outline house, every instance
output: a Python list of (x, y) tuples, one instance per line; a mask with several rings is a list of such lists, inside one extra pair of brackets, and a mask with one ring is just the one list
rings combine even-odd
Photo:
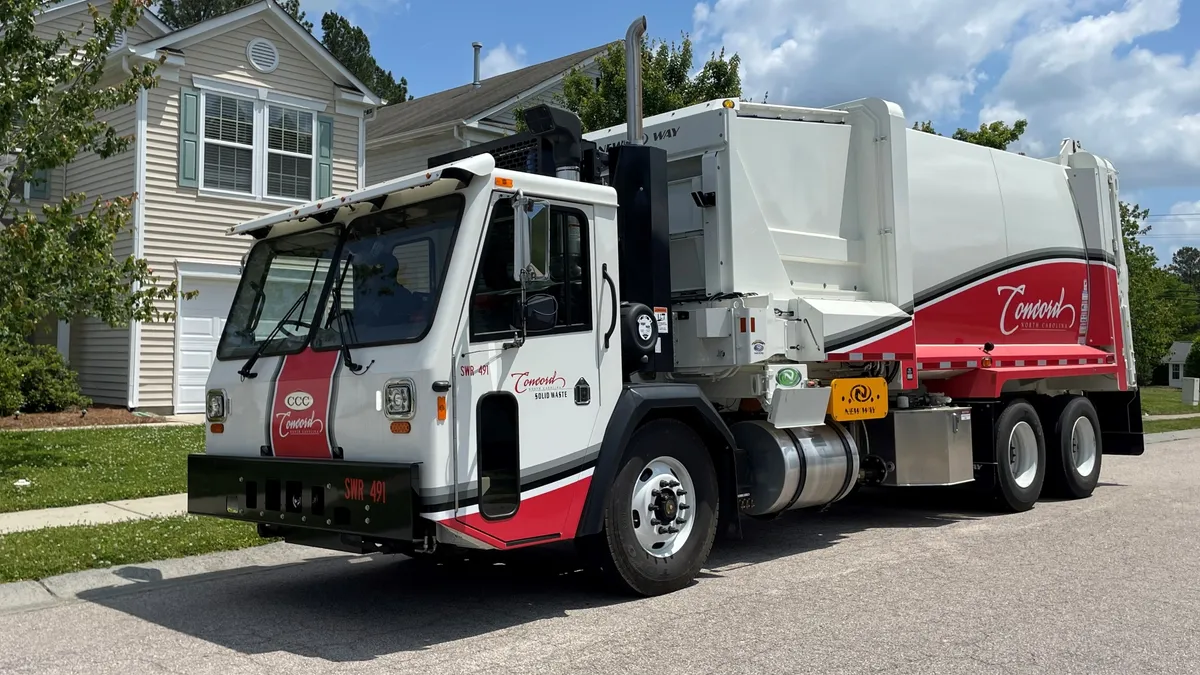
[(1177, 341), (1172, 344), (1167, 355), (1163, 358), (1162, 363), (1166, 365), (1168, 370), (1167, 377), (1167, 383), (1169, 387), (1176, 388), (1180, 388), (1182, 385), (1181, 381), (1184, 376), (1184, 365), (1192, 347), (1192, 343), (1187, 341)]
[(556, 59), (480, 80), (480, 43), (474, 43), (474, 81), (448, 90), (378, 108), (367, 122), (366, 161), (367, 183), (372, 184), (428, 168), (427, 159), (431, 157), (512, 134), (515, 128), (514, 110), (541, 103), (553, 103), (562, 90), (563, 78), (575, 67), (594, 78), (600, 77), (596, 59), (608, 49), (608, 43)]
[[(225, 236), (226, 227), (292, 205), (364, 186), (365, 113), (382, 101), (272, 0), (262, 0), (173, 33), (149, 11), (119, 40), (107, 66), (119, 78), (124, 62), (160, 61), (158, 86), (141, 92), (136, 103), (105, 115), (118, 133), (136, 138), (127, 151), (106, 160), (84, 153), (68, 165), (48, 172), (48, 182), (34, 186), (30, 198), (60, 198), (65, 192), (85, 192), (89, 198), (138, 194), (130, 233), (117, 242), (115, 254), (142, 256), (165, 283), (177, 279), (181, 290), (199, 290), (198, 297), (176, 303), (176, 321), (147, 323), (116, 330), (88, 317), (59, 323), (39, 339), (58, 346), (78, 373), (83, 392), (96, 402), (165, 413), (203, 412), (205, 382), (236, 286), (240, 261), (250, 244), (245, 238)], [(107, 0), (64, 0), (45, 6), (36, 19), (44, 34), (92, 28), (89, 3), (104, 12)]]

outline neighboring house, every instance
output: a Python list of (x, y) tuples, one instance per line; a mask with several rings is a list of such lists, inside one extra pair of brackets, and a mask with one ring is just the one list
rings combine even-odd
[[(177, 302), (178, 321), (137, 324), (118, 330), (88, 318), (48, 326), (52, 335), (38, 335), (37, 341), (58, 345), (79, 375), (82, 391), (96, 402), (169, 413), (203, 412), (205, 382), (237, 283), (240, 261), (250, 243), (246, 238), (225, 236), (226, 227), (295, 204), (364, 186), (365, 113), (381, 101), (272, 0), (263, 0), (173, 33), (149, 11), (114, 50), (109, 69), (119, 77), (123, 62), (158, 61), (159, 86), (142, 92), (135, 104), (105, 115), (118, 132), (136, 137), (129, 150), (105, 161), (89, 153), (49, 173), (47, 183), (32, 187), (31, 197), (57, 199), (66, 192), (85, 192), (90, 199), (137, 193), (131, 233), (117, 241), (115, 255), (145, 257), (155, 274), (167, 283), (178, 278), (181, 291), (199, 290), (196, 299)], [(65, 0), (49, 5), (37, 18), (45, 34), (91, 28), (88, 3), (104, 10), (107, 0)]]
[(455, 88), (379, 108), (367, 122), (366, 165), (367, 183), (372, 184), (426, 169), (429, 157), (509, 135), (515, 131), (514, 110), (541, 103), (554, 103), (556, 95), (562, 93), (562, 80), (571, 69), (578, 68), (593, 78), (600, 77), (595, 60), (608, 48), (607, 44), (485, 79), (479, 79), (479, 44), (475, 42), (475, 81)]
[(1182, 341), (1177, 341), (1172, 344), (1169, 352), (1163, 359), (1162, 363), (1167, 365), (1168, 371), (1168, 386), (1175, 388), (1181, 387), (1181, 381), (1184, 376), (1184, 365), (1192, 346), (1192, 342)]

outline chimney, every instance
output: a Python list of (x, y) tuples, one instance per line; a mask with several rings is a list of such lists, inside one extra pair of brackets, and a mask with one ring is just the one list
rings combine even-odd
[(480, 75), (480, 52), (483, 45), (479, 42), (473, 42), (472, 44), (474, 51), (474, 76), (473, 83), (474, 87), (478, 88), (481, 86)]

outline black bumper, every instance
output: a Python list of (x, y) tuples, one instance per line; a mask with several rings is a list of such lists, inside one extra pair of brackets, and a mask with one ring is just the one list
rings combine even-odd
[(217, 456), (191, 453), (188, 458), (188, 513), (213, 516), (289, 529), (296, 528), (333, 533), (358, 535), (365, 538), (408, 542), (413, 540), (418, 501), (418, 465), (316, 460)]

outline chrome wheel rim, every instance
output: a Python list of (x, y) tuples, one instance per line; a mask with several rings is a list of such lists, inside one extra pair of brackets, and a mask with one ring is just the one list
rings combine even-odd
[(693, 530), (692, 504), (694, 497), (694, 484), (690, 474), (677, 459), (663, 456), (648, 462), (636, 478), (630, 505), (632, 522), (636, 539), (644, 551), (651, 556), (665, 558), (676, 554), (687, 542)]
[(1018, 488), (1025, 489), (1031, 486), (1037, 473), (1037, 443), (1036, 436), (1032, 428), (1027, 422), (1021, 421), (1016, 424), (1010, 434), (1008, 445), (1008, 464), (1011, 475)]
[(1087, 417), (1081, 416), (1074, 423), (1071, 433), (1070, 458), (1073, 468), (1080, 477), (1088, 477), (1094, 469), (1097, 455), (1097, 436), (1094, 426)]

